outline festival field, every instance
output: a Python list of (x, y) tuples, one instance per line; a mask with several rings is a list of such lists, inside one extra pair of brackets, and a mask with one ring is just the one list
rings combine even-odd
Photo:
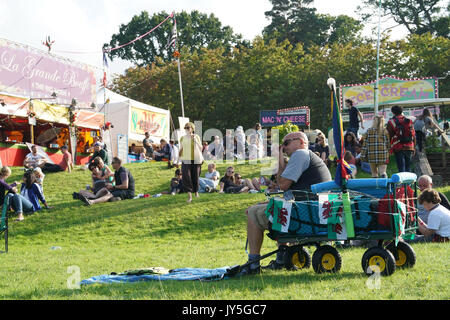
[[(265, 199), (264, 194), (202, 194), (190, 204), (186, 203), (187, 196), (183, 194), (174, 196), (167, 195), (157, 198), (147, 198), (109, 203), (87, 207), (81, 201), (72, 199), (72, 192), (82, 189), (90, 182), (90, 172), (77, 169), (72, 173), (47, 174), (43, 185), (48, 204), (54, 207), (26, 217), (23, 222), (14, 222), (15, 216), (10, 217), (9, 253), (0, 255), (0, 299), (200, 299), (285, 300), (308, 299), (450, 299), (450, 259), (449, 244), (413, 244), (417, 257), (415, 268), (396, 271), (392, 276), (380, 278), (379, 289), (368, 287), (361, 266), (361, 257), (366, 249), (360, 248), (339, 249), (344, 260), (340, 274), (317, 275), (312, 268), (301, 271), (266, 271), (261, 275), (210, 282), (187, 281), (147, 282), (124, 284), (83, 286), (79, 289), (67, 288), (79, 272), (79, 280), (109, 273), (147, 267), (184, 268), (215, 268), (245, 263), (248, 257), (245, 252), (246, 230), (245, 208)], [(166, 163), (126, 164), (136, 179), (136, 194), (155, 194), (168, 189), (173, 170), (167, 169)], [(235, 170), (246, 178), (259, 176), (262, 164), (235, 165)], [(21, 180), (23, 172), (21, 168), (13, 168), (13, 174), (7, 181)], [(262, 253), (276, 249), (275, 243), (266, 237)], [(217, 168), (222, 175), (228, 165), (221, 163)], [(450, 197), (450, 187), (438, 189)], [(393, 161), (388, 174), (393, 174)], [(357, 174), (361, 179), (369, 175)], [(270, 258), (263, 261), (264, 266)]]

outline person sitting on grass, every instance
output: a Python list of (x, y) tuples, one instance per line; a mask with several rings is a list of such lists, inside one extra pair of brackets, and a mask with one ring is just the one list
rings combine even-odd
[(40, 188), (42, 193), (44, 193), (43, 190), (43, 184), (45, 176), (45, 175), (40, 167), (38, 167), (33, 170), (33, 173), (35, 177), (36, 182)]
[(344, 146), (347, 151), (350, 151), (353, 156), (355, 156), (356, 153), (355, 146), (359, 142), (356, 136), (353, 132), (349, 131), (348, 130), (344, 136)]
[(201, 193), (205, 193), (213, 192), (217, 187), (219, 183), (220, 173), (216, 170), (216, 166), (213, 162), (208, 165), (208, 170), (205, 174), (205, 178), (200, 177), (199, 180), (199, 192)]
[(133, 199), (135, 191), (135, 182), (133, 177), (130, 171), (122, 166), (122, 162), (118, 157), (113, 157), (112, 165), (115, 171), (114, 176), (115, 186), (108, 184), (96, 194), (96, 198), (92, 200), (80, 195), (80, 199), (87, 205), (91, 206), (89, 205), (111, 201), (116, 201), (128, 199)]
[(181, 169), (176, 169), (175, 172), (175, 177), (171, 179), (171, 187), (170, 194), (173, 195), (177, 194), (182, 192), (182, 176)]
[(440, 205), (441, 200), (437, 191), (432, 189), (425, 189), (420, 195), (418, 199), (419, 204), (423, 205), (425, 209), (429, 212), (427, 224), (418, 217), (419, 225), (419, 232), (426, 237), (429, 236), (433, 236), (433, 242), (450, 242), (450, 211), (446, 208)]
[(46, 158), (37, 152), (37, 147), (34, 145), (30, 147), (32, 152), (28, 154), (27, 155), (24, 160), (23, 166), (27, 169), (33, 169), (37, 167), (41, 167), (42, 168), (46, 164), (47, 160)]
[(66, 171), (66, 169), (69, 173), (72, 172), (73, 168), (73, 163), (72, 156), (69, 151), (67, 145), (66, 147), (65, 145), (61, 147), (61, 150), (63, 154), (63, 159), (59, 165), (62, 171)]
[(9, 184), (5, 181), (11, 176), (11, 170), (8, 166), (3, 166), (0, 170), (0, 205), (4, 205), (5, 196), (5, 192), (15, 194), (17, 193), (17, 185), (19, 185), (19, 182), (15, 182), (11, 184)]
[[(97, 193), (101, 190), (106, 187), (107, 184), (112, 184), (114, 175), (108, 167), (104, 165), (102, 160), (100, 158), (96, 158), (93, 162), (88, 165), (88, 169), (92, 172), (92, 186), (89, 186), (85, 189), (80, 190), (78, 193), (74, 192), (73, 195), (73, 199), (80, 199), (80, 195), (82, 195), (88, 199), (94, 199), (97, 197)], [(100, 170), (99, 166), (103, 165), (103, 168)]]
[[(15, 182), (11, 184), (6, 183), (6, 179), (8, 179), (11, 174), (10, 168), (5, 166), (1, 168), (0, 173), (0, 184), (2, 191), (1, 195), (3, 196), (2, 205), (4, 204), (5, 200), (7, 200), (12, 209), (19, 215), (16, 221), (24, 221), (23, 213), (32, 213), (34, 208), (32, 203), (21, 195), (18, 191), (17, 186), (20, 182)], [(6, 196), (4, 194), (5, 190), (8, 192)]]
[(228, 167), (224, 177), (222, 177), (219, 184), (220, 188), (219, 194), (220, 193), (244, 193), (249, 191), (250, 189), (249, 187), (242, 185), (238, 185), (235, 180), (234, 171), (234, 167), (230, 166), (231, 167)]
[[(23, 221), (24, 219), (23, 213), (31, 213), (42, 210), (40, 205), (39, 201), (43, 204), (46, 209), (52, 209), (48, 205), (40, 188), (36, 182), (35, 176), (32, 170), (27, 170), (24, 175), (20, 193), (21, 197), (14, 196), (11, 200), (12, 206), (18, 214), (16, 221)], [(24, 211), (20, 212), (22, 208)]]
[(156, 161), (163, 161), (163, 159), (169, 160), (170, 162), (171, 158), (171, 146), (167, 142), (165, 139), (161, 139), (160, 142), (160, 147), (158, 152), (154, 152), (153, 154)]
[(94, 148), (94, 152), (92, 156), (89, 161), (90, 164), (96, 157), (100, 157), (106, 165), (107, 163), (108, 165), (109, 161), (108, 154), (105, 149), (102, 148), (102, 144), (100, 142), (96, 142), (93, 146)]
[(261, 190), (261, 186), (265, 186), (267, 187), (266, 191), (269, 192), (279, 192), (280, 190), (276, 182), (277, 178), (275, 174), (274, 174), (269, 179), (263, 176), (262, 175), (259, 179), (253, 178), (252, 181), (253, 184), (257, 190)]
[(242, 185), (249, 188), (249, 192), (252, 193), (259, 192), (260, 190), (260, 186), (256, 178), (252, 178), (252, 180), (251, 180), (247, 178), (243, 179), (241, 175), (239, 173), (235, 173), (235, 183), (238, 185)]
[(317, 137), (316, 142), (314, 149), (315, 152), (317, 152), (319, 157), (326, 163), (328, 167), (331, 165), (331, 160), (329, 159), (330, 153), (329, 147), (326, 141), (326, 139), (324, 135), (320, 133)]

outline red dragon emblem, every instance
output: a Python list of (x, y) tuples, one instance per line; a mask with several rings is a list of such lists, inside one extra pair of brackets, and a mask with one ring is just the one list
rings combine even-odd
[(277, 223), (282, 224), (280, 225), (286, 226), (287, 222), (288, 211), (284, 208), (283, 208), (279, 210), (278, 218), (277, 219)]

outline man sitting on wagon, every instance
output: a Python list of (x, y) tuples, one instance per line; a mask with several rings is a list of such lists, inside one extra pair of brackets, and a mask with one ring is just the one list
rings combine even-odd
[[(278, 168), (277, 183), (282, 191), (299, 190), (310, 191), (311, 185), (332, 180), (331, 175), (326, 165), (322, 159), (308, 149), (309, 144), (307, 136), (302, 132), (294, 132), (285, 136), (279, 150)], [(264, 230), (268, 229), (269, 221), (265, 214), (267, 203), (261, 203), (247, 208), (247, 233), (249, 248), (249, 261), (256, 261), (241, 271), (241, 275), (260, 273), (261, 269), (259, 260), (261, 247), (263, 242)], [(274, 270), (283, 268), (283, 255), (278, 251), (276, 260), (271, 261), (265, 268)], [(283, 152), (287, 154), (290, 158), (288, 162), (285, 162)]]

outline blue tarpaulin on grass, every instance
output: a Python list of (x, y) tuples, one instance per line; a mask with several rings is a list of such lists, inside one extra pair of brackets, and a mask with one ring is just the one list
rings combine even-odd
[(131, 275), (122, 274), (112, 275), (105, 275), (95, 276), (81, 281), (80, 285), (86, 285), (98, 283), (103, 284), (136, 282), (143, 281), (155, 281), (153, 280), (162, 281), (172, 280), (185, 281), (191, 280), (210, 281), (215, 281), (224, 279), (227, 271), (230, 267), (221, 267), (223, 268), (212, 269), (190, 268), (183, 268), (170, 270), (167, 274), (153, 274)]

